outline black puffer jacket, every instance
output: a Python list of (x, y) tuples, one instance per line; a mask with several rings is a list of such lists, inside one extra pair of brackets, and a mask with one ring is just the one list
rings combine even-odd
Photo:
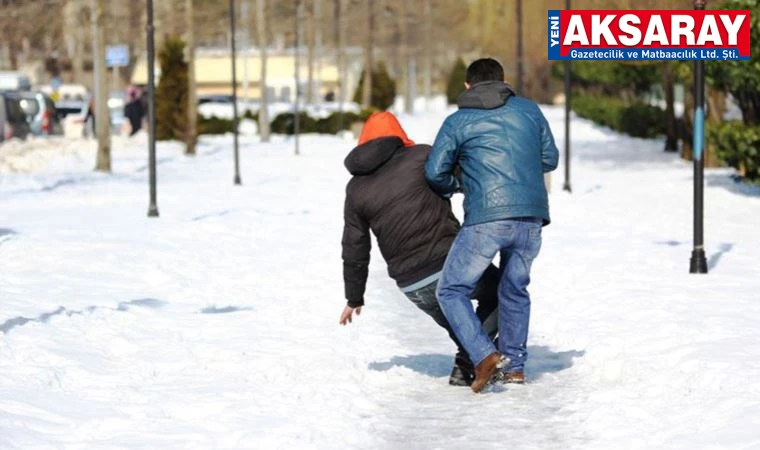
[(450, 202), (433, 192), (425, 179), (424, 170), (425, 161), (431, 147), (427, 145), (404, 147), (401, 138), (388, 137), (371, 140), (351, 151), (345, 160), (345, 166), (353, 176), (347, 186), (344, 215), (345, 224), (342, 241), (344, 268), (345, 294), (349, 305), (355, 307), (363, 305), (371, 247), (370, 228), (375, 235), (382, 254), (387, 263), (389, 275), (402, 287), (408, 286), (441, 270), (449, 250), (459, 228), (459, 224), (452, 212)]

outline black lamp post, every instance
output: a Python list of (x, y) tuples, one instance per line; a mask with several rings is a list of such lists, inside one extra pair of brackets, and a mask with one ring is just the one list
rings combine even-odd
[(148, 213), (148, 217), (159, 217), (159, 213), (157, 205), (157, 187), (156, 164), (156, 130), (155, 85), (155, 68), (154, 15), (153, 0), (147, 0), (147, 26), (146, 26), (148, 74), (148, 118), (149, 140), (149, 180), (150, 200)]
[(238, 119), (237, 78), (236, 70), (237, 66), (236, 57), (236, 41), (235, 0), (229, 0), (229, 16), (231, 32), (231, 49), (232, 71), (232, 95), (233, 117), (234, 167), (235, 165), (234, 185), (242, 185), (241, 180), (239, 162), (239, 142)]
[[(565, 178), (563, 187), (563, 191), (572, 192), (570, 177), (570, 154), (571, 150), (570, 139), (571, 98), (571, 61), (567, 59), (564, 63), (564, 80), (565, 102)], [(571, 0), (566, 0), (566, 9), (571, 10)]]
[[(690, 273), (701, 274), (706, 274), (708, 270), (704, 247), (704, 220), (703, 216), (704, 204), (704, 125), (705, 121), (704, 102), (704, 89), (705, 81), (703, 60), (696, 60), (694, 64), (695, 81), (694, 86), (695, 107), (693, 137), (694, 188), (694, 244), (690, 262)], [(693, 0), (693, 6), (695, 10), (705, 10), (706, 0)]]

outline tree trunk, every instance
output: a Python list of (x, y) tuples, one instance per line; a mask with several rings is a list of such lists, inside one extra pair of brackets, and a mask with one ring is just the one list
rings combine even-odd
[(316, 31), (314, 10), (313, 9), (309, 11), (308, 18), (306, 25), (307, 29), (306, 31), (307, 37), (307, 76), (306, 99), (306, 104), (310, 106), (313, 102), (314, 92), (313, 88), (314, 84), (315, 54), (315, 49)]
[(256, 13), (257, 27), (257, 39), (260, 52), (261, 65), (260, 80), (259, 84), (260, 88), (260, 105), (258, 117), (261, 142), (269, 142), (270, 138), (270, 124), (268, 111), (269, 103), (267, 80), (267, 51), (268, 43), (267, 34), (266, 0), (257, 0), (257, 9)]
[(8, 65), (9, 66), (10, 66), (11, 54), (10, 42), (6, 41), (1, 43), (0, 44), (0, 59), (3, 63)]
[(186, 0), (186, 12), (187, 30), (186, 39), (188, 59), (188, 102), (187, 107), (188, 121), (188, 125), (185, 139), (187, 155), (196, 155), (197, 133), (197, 100), (196, 83), (195, 60), (195, 41), (194, 18), (194, 7), (193, 0)]
[(673, 67), (671, 62), (666, 61), (663, 66), (663, 83), (666, 101), (666, 135), (665, 152), (674, 152), (678, 151), (678, 138), (677, 125), (675, 113), (675, 103), (674, 80)]
[(368, 108), (371, 106), (372, 79), (372, 74), (374, 63), (373, 55), (374, 47), (375, 6), (375, 0), (366, 0), (366, 7), (368, 23), (368, 34), (365, 51), (364, 77), (363, 81), (362, 104), (363, 107)]
[(316, 57), (315, 69), (316, 73), (314, 89), (315, 93), (314, 101), (316, 104), (320, 104), (322, 99), (322, 68), (323, 46), (323, 21), (322, 0), (314, 0), (314, 16), (315, 38), (314, 42)]
[(304, 0), (295, 0), (295, 17), (296, 21), (295, 28), (295, 43), (294, 48), (295, 62), (295, 84), (294, 111), (294, 143), (295, 145), (294, 152), (296, 156), (300, 155), (300, 142), (299, 138), (300, 130), (300, 86), (301, 82), (300, 75), (300, 57), (301, 37), (303, 33), (302, 27), (303, 21), (303, 4)]
[(341, 114), (341, 126), (344, 117), (342, 115), (346, 98), (347, 86), (348, 80), (344, 53), (346, 37), (346, 21), (344, 17), (346, 9), (346, 4), (347, 0), (335, 0), (335, 16), (337, 35), (337, 50), (336, 50), (338, 73), (338, 96), (337, 100), (339, 104), (338, 107)]
[(433, 0), (425, 0), (424, 7), (424, 16), (426, 21), (424, 43), (425, 43), (424, 62), (423, 88), (425, 100), (425, 107), (428, 112), (430, 109), (430, 104), (432, 97), (433, 46), (432, 44), (433, 22), (434, 21), (433, 16), (431, 2)]
[(74, 25), (74, 52), (71, 58), (73, 77), (73, 83), (82, 83), (84, 74), (85, 35), (85, 30), (83, 18), (83, 9), (80, 1), (76, 1), (74, 11), (75, 18)]
[(402, 0), (401, 4), (399, 21), (401, 33), (400, 32), (402, 70), (403, 74), (404, 102), (404, 112), (408, 114), (413, 114), (412, 77), (412, 71), (411, 50), (409, 44), (409, 34), (408, 19), (407, 2)]
[(95, 76), (96, 80), (95, 99), (96, 110), (95, 119), (98, 148), (96, 167), (96, 171), (111, 172), (110, 121), (110, 116), (107, 102), (108, 102), (107, 72), (105, 62), (105, 45), (104, 0), (92, 0), (93, 35), (94, 63)]
[(250, 95), (249, 91), (250, 87), (250, 83), (249, 68), (248, 64), (249, 60), (250, 40), (250, 23), (249, 0), (241, 0), (240, 15), (242, 19), (243, 26), (241, 43), (243, 60), (243, 81), (242, 85), (243, 91), (243, 97), (247, 103)]
[(517, 92), (521, 95), (525, 95), (525, 89), (523, 75), (524, 77), (523, 58), (524, 58), (523, 51), (523, 15), (522, 0), (516, 0), (517, 32), (516, 45), (516, 76)]
[[(123, 76), (122, 80), (125, 84), (130, 82), (134, 69), (142, 54), (145, 36), (140, 32), (129, 33), (127, 38), (129, 49), (130, 59), (129, 66), (122, 72)], [(142, 2), (129, 2), (128, 9), (130, 30), (144, 30), (144, 20), (146, 13), (146, 9)]]
[[(707, 104), (707, 110), (706, 125), (721, 123), (726, 111), (725, 92), (705, 86), (706, 93), (705, 97)], [(720, 167), (722, 164), (717, 156), (715, 151), (710, 147), (709, 142), (705, 136), (705, 167)]]

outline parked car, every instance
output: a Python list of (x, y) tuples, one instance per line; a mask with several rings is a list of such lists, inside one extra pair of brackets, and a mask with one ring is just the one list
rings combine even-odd
[(60, 100), (55, 103), (57, 114), (59, 119), (64, 119), (70, 115), (79, 115), (86, 106), (87, 104), (84, 99), (74, 99), (72, 100)]
[(41, 92), (23, 92), (18, 95), (20, 95), (22, 108), (28, 117), (32, 134), (36, 136), (40, 136), (63, 135), (63, 127), (55, 106), (51, 98), (47, 95)]
[(74, 84), (63, 84), (55, 91), (49, 86), (42, 86), (40, 90), (54, 101), (57, 112), (60, 119), (65, 119), (69, 114), (78, 115), (87, 104), (90, 93), (84, 85)]
[(14, 138), (25, 139), (30, 133), (30, 127), (21, 105), (21, 99), (17, 93), (9, 92), (0, 92), (0, 142)]

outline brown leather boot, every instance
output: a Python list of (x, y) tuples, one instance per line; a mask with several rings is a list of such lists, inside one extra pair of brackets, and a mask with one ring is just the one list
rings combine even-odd
[(476, 393), (480, 392), (491, 380), (496, 373), (498, 369), (504, 365), (505, 361), (504, 357), (496, 351), (488, 356), (474, 368), (475, 378), (470, 388)]
[(507, 372), (503, 374), (502, 379), (503, 383), (514, 384), (525, 384), (525, 377), (524, 372), (520, 371), (515, 371), (513, 372)]

